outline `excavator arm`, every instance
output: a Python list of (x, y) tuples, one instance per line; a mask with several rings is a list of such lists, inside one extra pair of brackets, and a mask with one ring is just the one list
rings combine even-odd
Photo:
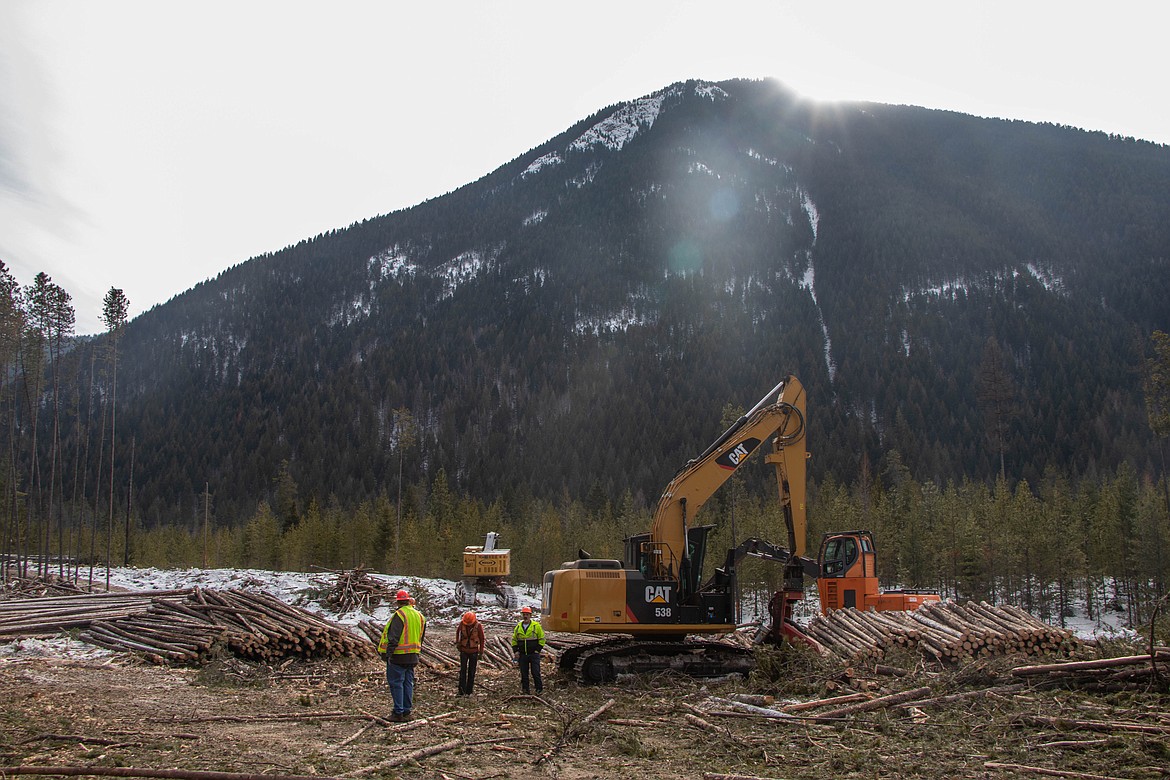
[(805, 423), (805, 394), (803, 386), (794, 376), (788, 376), (726, 431), (699, 456), (685, 465), (673, 479), (661, 496), (643, 552), (648, 563), (648, 576), (662, 580), (674, 580), (684, 594), (699, 575), (691, 568), (702, 564), (691, 560), (686, 544), (688, 527), (701, 507), (770, 436), (774, 450), (765, 459), (775, 465), (790, 549), (800, 556), (804, 554), (807, 522), (805, 495), (806, 448), (804, 443)]

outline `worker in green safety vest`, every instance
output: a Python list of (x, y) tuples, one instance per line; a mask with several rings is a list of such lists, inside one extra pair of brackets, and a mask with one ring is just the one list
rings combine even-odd
[(529, 694), (529, 677), (530, 673), (538, 695), (543, 689), (540, 667), (541, 652), (546, 644), (543, 628), (539, 622), (532, 619), (532, 607), (524, 606), (521, 610), (521, 621), (517, 623), (513, 631), (512, 644), (515, 663), (519, 666), (522, 691)]

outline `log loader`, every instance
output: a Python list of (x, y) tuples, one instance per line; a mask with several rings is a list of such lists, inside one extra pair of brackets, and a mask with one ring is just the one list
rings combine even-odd
[[(815, 646), (793, 619), (795, 607), (804, 597), (804, 575), (817, 578), (823, 612), (838, 608), (911, 609), (939, 596), (912, 591), (878, 592), (873, 536), (868, 530), (825, 534), (817, 561), (804, 557), (807, 527), (806, 496), (806, 400), (804, 387), (790, 375), (674, 476), (659, 500), (649, 532), (626, 538), (623, 560), (595, 559), (580, 551), (579, 558), (543, 575), (542, 622), (550, 631), (624, 636), (568, 649), (560, 657), (561, 670), (587, 684), (612, 680), (617, 674), (673, 670), (702, 678), (749, 671), (755, 666), (751, 651), (738, 645), (700, 639), (730, 633), (736, 629), (736, 570), (745, 557), (765, 558), (783, 566), (783, 584), (769, 602), (771, 621), (764, 638), (771, 642), (792, 641)], [(725, 562), (707, 581), (701, 581), (709, 534), (716, 526), (693, 523), (700, 508), (770, 437), (772, 445), (764, 460), (774, 465), (788, 545), (784, 548), (762, 539), (750, 538), (727, 552)]]
[[(806, 571), (816, 575), (816, 563), (804, 558), (806, 529), (805, 484), (806, 463), (804, 387), (791, 375), (773, 389), (696, 458), (687, 463), (667, 486), (657, 505), (650, 532), (627, 538), (624, 561), (583, 556), (543, 575), (542, 612), (544, 627), (553, 631), (592, 634), (622, 634), (626, 637), (574, 648), (561, 654), (561, 668), (587, 683), (603, 682), (621, 673), (670, 669), (700, 677), (750, 671), (754, 664), (750, 649), (696, 638), (730, 633), (736, 629), (736, 565), (746, 556), (765, 557), (784, 565), (783, 589), (774, 596), (772, 606), (772, 636), (807, 641), (792, 618), (794, 605), (804, 597), (803, 577)], [(775, 468), (788, 540), (787, 549), (752, 539), (729, 551), (725, 563), (706, 583), (701, 581), (709, 534), (715, 526), (693, 524), (700, 507), (771, 437), (771, 451), (764, 456)]]

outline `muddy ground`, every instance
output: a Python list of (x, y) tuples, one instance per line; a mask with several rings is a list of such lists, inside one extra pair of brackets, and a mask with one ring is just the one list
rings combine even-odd
[[(424, 778), (637, 778), (644, 780), (699, 778), (711, 772), (773, 778), (956, 778), (1039, 777), (1029, 770), (987, 767), (990, 762), (1066, 772), (1068, 777), (1170, 777), (1170, 700), (1165, 694), (1135, 690), (1105, 693), (1045, 689), (986, 696), (942, 706), (863, 713), (830, 723), (706, 714), (711, 731), (693, 721), (696, 713), (712, 709), (715, 698), (750, 692), (806, 701), (863, 689), (877, 695), (927, 685), (938, 695), (1004, 685), (1012, 665), (1028, 659), (1001, 659), (946, 672), (913, 667), (902, 677), (824, 667), (803, 656), (768, 658), (769, 676), (704, 683), (672, 676), (633, 678), (609, 686), (583, 687), (550, 675), (541, 698), (522, 696), (514, 673), (486, 669), (473, 698), (456, 698), (454, 673), (420, 669), (415, 712), (422, 722), (388, 725), (390, 702), (379, 661), (289, 662), (275, 669), (226, 658), (202, 669), (165, 668), (119, 655), (108, 659), (0, 658), (0, 765), (168, 768), (293, 775)], [(1151, 726), (1144, 731), (1107, 731), (1034, 725), (1031, 715)], [(444, 745), (444, 752), (392, 766), (416, 750)], [(612, 698), (614, 703), (590, 723), (584, 720)]]

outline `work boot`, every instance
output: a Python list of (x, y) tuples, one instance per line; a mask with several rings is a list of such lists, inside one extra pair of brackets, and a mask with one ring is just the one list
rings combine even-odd
[(390, 722), (398, 723), (405, 722), (406, 719), (403, 714), (399, 713), (393, 713), (390, 718)]

